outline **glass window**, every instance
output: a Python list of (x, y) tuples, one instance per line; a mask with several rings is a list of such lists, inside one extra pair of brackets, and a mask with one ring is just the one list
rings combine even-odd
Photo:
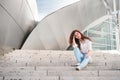
[[(93, 27), (89, 29), (84, 32), (85, 35), (90, 37), (92, 39), (93, 43), (93, 49), (98, 50), (112, 50), (116, 49), (116, 43), (115, 30), (114, 32), (115, 28), (114, 30), (115, 26), (114, 21), (109, 19), (105, 21), (100, 24), (98, 24), (98, 25)], [(114, 22), (111, 22), (112, 21)]]

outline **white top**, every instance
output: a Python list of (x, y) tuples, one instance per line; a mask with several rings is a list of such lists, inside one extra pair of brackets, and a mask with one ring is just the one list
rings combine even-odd
[(87, 53), (89, 51), (87, 50), (92, 50), (92, 42), (90, 40), (86, 39), (82, 42), (80, 42), (81, 44), (81, 50), (83, 53)]

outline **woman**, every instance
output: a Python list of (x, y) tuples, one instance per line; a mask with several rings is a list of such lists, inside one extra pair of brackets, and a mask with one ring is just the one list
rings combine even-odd
[(90, 38), (86, 36), (84, 36), (79, 30), (76, 30), (72, 31), (72, 32), (70, 36), (69, 41), (70, 45), (72, 45), (74, 49), (74, 54), (76, 58), (77, 62), (77, 65), (76, 70), (79, 70), (85, 67), (86, 67), (89, 62), (92, 62), (92, 59), (90, 55), (92, 50), (92, 43)]

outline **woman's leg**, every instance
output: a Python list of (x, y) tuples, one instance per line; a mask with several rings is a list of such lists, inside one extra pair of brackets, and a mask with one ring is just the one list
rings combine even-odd
[(74, 54), (78, 63), (82, 62), (81, 61), (81, 57), (83, 57), (83, 55), (80, 51), (78, 47), (74, 47)]
[(91, 60), (92, 59), (90, 55), (88, 58), (84, 58), (84, 59), (79, 66), (77, 66), (76, 70), (79, 70), (87, 66), (87, 65)]

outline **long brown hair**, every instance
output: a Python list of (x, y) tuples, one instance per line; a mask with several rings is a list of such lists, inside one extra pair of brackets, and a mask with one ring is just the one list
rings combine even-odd
[[(84, 42), (85, 39), (91, 40), (90, 41), (92, 40), (88, 37), (84, 35), (78, 30), (73, 30), (70, 35), (69, 40), (69, 44), (72, 45), (73, 41), (74, 33), (76, 32), (80, 33), (81, 37), (81, 38)], [(81, 50), (80, 44), (80, 40), (76, 38), (75, 37), (75, 41), (79, 49)]]

